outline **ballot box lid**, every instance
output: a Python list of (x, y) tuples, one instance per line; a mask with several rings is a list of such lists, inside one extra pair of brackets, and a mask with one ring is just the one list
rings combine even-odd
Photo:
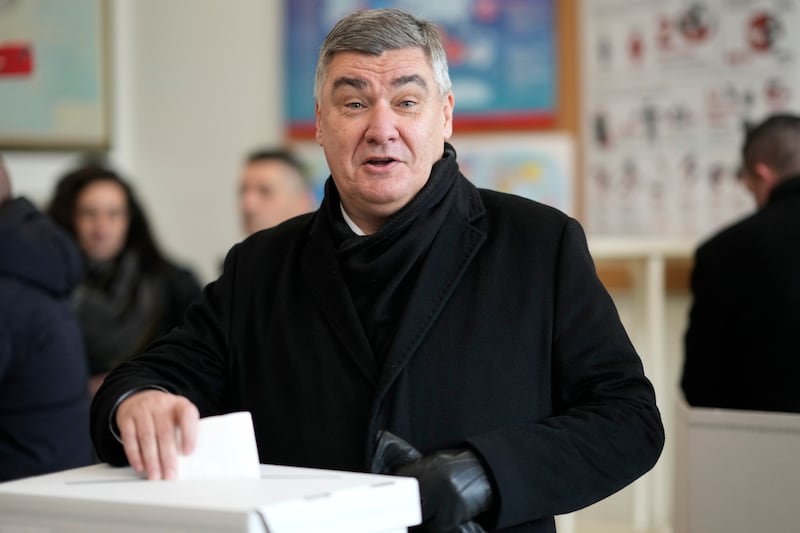
[(421, 519), (417, 481), (411, 478), (261, 464), (261, 479), (237, 479), (162, 481), (145, 481), (129, 467), (115, 468), (104, 463), (0, 484), (0, 523), (56, 533), (103, 531), (128, 532), (147, 530), (172, 531), (215, 531), (281, 533), (318, 532), (367, 533), (400, 530), (419, 523)]

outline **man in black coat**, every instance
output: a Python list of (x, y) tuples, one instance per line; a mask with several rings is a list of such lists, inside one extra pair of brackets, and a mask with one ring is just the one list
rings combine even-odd
[(83, 273), (82, 260), (70, 237), (23, 198), (11, 199), (10, 181), (0, 159), (0, 481), (48, 473), (94, 463), (94, 455), (89, 435), (88, 373), (79, 326), (68, 297)]
[[(616, 492), (654, 466), (665, 439), (653, 391), (610, 298), (597, 278), (580, 224), (558, 211), (526, 199), (475, 188), (459, 171), (455, 149), (446, 142), (452, 132), (453, 97), (441, 38), (435, 26), (396, 9), (360, 12), (344, 18), (329, 33), (320, 52), (315, 88), (317, 132), (331, 171), (321, 208), (250, 237), (229, 251), (223, 274), (189, 310), (184, 325), (111, 373), (93, 402), (93, 437), (102, 460), (131, 465), (152, 479), (173, 478), (177, 453), (191, 453), (199, 417), (242, 409), (252, 412), (261, 462), (414, 476), (419, 480), (425, 531), (554, 532), (553, 515), (573, 511)], [(175, 443), (175, 427), (184, 435), (180, 451)]]
[(756, 200), (758, 211), (718, 233), (697, 249), (691, 283), (693, 298), (685, 340), (685, 359), (681, 384), (688, 403), (695, 406), (774, 411), (800, 412), (800, 116), (781, 114), (771, 116), (747, 131), (742, 150), (741, 178)]

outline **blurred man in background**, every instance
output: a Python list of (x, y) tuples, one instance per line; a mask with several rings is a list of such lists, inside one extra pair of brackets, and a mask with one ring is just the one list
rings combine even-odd
[(782, 114), (774, 115), (747, 131), (742, 150), (742, 165), (739, 177), (755, 199), (758, 210), (750, 216), (721, 231), (701, 245), (697, 250), (691, 284), (693, 299), (685, 341), (685, 359), (681, 384), (688, 403), (695, 406), (774, 411), (800, 412), (800, 288), (800, 116)]
[(239, 194), (239, 205), (243, 230), (248, 235), (260, 230), (272, 227), (292, 217), (312, 211), (316, 204), (310, 181), (302, 164), (289, 152), (283, 149), (263, 149), (251, 153), (246, 159), (242, 172)]

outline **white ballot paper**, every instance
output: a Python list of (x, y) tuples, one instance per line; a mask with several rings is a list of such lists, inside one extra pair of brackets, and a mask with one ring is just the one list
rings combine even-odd
[(247, 412), (236, 412), (230, 414), (200, 418), (195, 449), (190, 455), (179, 455), (178, 459), (177, 480), (218, 479), (258, 479), (260, 475), (260, 466), (251, 413)]

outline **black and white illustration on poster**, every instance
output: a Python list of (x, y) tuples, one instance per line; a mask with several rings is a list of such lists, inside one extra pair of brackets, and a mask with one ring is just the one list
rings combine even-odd
[(631, 236), (636, 235), (699, 239), (754, 209), (753, 201), (736, 178), (745, 126), (773, 112), (798, 110), (800, 39), (790, 37), (794, 28), (800, 27), (800, 0), (663, 0), (659, 2), (636, 0), (583, 0), (581, 8), (583, 36), (583, 110), (585, 215), (588, 230), (592, 235)]

